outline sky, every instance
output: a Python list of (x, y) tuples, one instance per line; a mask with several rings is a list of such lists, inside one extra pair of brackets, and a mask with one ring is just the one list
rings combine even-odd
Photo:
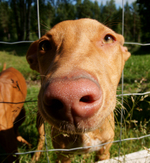
[[(122, 0), (115, 0), (116, 5), (118, 6), (122, 6)], [(137, 0), (124, 0), (124, 5), (127, 1), (129, 5), (136, 1)], [(105, 1), (107, 0), (102, 0)]]
[[(115, 3), (118, 8), (119, 6), (122, 7), (122, 0), (115, 0)], [(136, 0), (124, 0), (124, 4), (128, 1), (129, 5), (136, 1)], [(102, 1), (105, 6), (106, 1), (110, 1), (108, 0), (96, 0), (101, 4)]]

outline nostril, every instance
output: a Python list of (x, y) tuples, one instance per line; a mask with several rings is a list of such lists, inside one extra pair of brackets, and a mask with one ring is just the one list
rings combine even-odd
[(63, 104), (60, 100), (56, 99), (51, 99), (48, 103), (49, 108), (51, 108), (51, 109), (56, 111), (57, 110), (63, 109)]
[(93, 96), (87, 95), (85, 96), (83, 96), (80, 100), (80, 102), (91, 103), (94, 101), (92, 97)]
[(64, 104), (58, 99), (49, 99), (47, 102), (46, 100), (45, 107), (48, 113), (49, 114), (56, 119), (60, 119), (58, 120), (62, 119), (61, 120), (65, 119), (64, 116), (64, 109), (63, 111), (64, 107)]

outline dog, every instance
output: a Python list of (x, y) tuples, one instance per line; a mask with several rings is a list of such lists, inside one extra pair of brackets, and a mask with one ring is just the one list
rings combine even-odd
[(12, 67), (5, 70), (6, 66), (6, 64), (4, 64), (3, 70), (0, 74), (0, 145), (3, 150), (4, 150), (6, 155), (2, 157), (1, 155), (0, 159), (1, 161), (5, 161), (2, 159), (7, 159), (9, 163), (11, 163), (16, 160), (16, 163), (20, 163), (19, 162), (17, 155), (16, 158), (12, 153), (18, 152), (17, 151), (17, 141), (22, 142), (28, 145), (30, 145), (26, 140), (21, 137), (18, 131), (18, 127), (22, 124), (25, 119), (25, 111), (23, 107), (27, 92), (27, 89), (26, 82), (23, 76), (19, 71)]
[[(44, 121), (47, 121), (51, 126), (51, 137), (54, 148), (69, 149), (79, 147), (88, 147), (68, 152), (59, 152), (57, 162), (70, 163), (73, 154), (82, 154), (94, 151), (96, 151), (96, 160), (104, 160), (110, 158), (109, 150), (114, 139), (114, 117), (113, 113), (116, 103), (116, 92), (117, 88), (125, 62), (130, 57), (130, 53), (127, 48), (123, 46), (124, 42), (123, 36), (114, 32), (114, 31), (97, 21), (96, 20), (84, 18), (85, 19), (73, 20), (69, 20), (59, 23), (38, 40), (32, 43), (29, 48), (26, 57), (31, 69), (38, 71), (41, 76), (41, 86), (38, 98), (38, 103), (37, 126), (39, 134), (38, 150), (42, 149), (44, 141)], [(34, 155), (33, 160), (38, 160), (40, 155), (40, 151)], [(102, 143), (106, 143), (105, 145), (101, 146)]]

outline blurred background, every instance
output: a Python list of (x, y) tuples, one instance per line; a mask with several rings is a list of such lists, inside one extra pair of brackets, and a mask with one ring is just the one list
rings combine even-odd
[[(39, 0), (40, 17), (41, 27), (41, 35), (45, 34), (50, 28), (56, 24), (61, 21), (70, 19), (89, 18), (97, 19), (97, 20), (113, 29), (118, 33), (121, 33), (122, 29), (122, 0), (98, 0), (94, 1), (86, 0)], [(12, 41), (33, 40), (37, 39), (38, 35), (37, 14), (37, 0), (0, 0), (0, 41)], [(150, 38), (150, 29), (149, 31), (150, 23), (150, 16), (149, 12), (150, 8), (150, 3), (146, 0), (125, 0), (124, 3), (125, 27), (125, 31), (124, 34), (126, 41), (139, 42), (145, 43), (149, 42)]]

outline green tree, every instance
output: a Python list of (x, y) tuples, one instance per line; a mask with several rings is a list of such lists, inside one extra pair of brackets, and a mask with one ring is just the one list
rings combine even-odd
[(0, 34), (1, 32), (0, 37), (0, 39), (4, 41), (10, 40), (10, 28), (11, 30), (10, 25), (10, 18), (11, 8), (10, 10), (9, 6), (7, 2), (1, 2), (0, 5)]
[(113, 25), (111, 25), (114, 20), (114, 13), (118, 10), (116, 8), (115, 1), (113, 0), (109, 0), (111, 1), (107, 1), (105, 6), (103, 6), (102, 10), (101, 10), (103, 14), (102, 15), (102, 19), (103, 23), (111, 27)]
[(77, 3), (77, 18), (93, 18), (94, 17), (93, 10), (93, 2), (92, 2), (89, 0), (83, 0), (83, 2), (79, 1)]
[(133, 4), (129, 6), (128, 2), (126, 2), (125, 7), (125, 37), (126, 41), (131, 41), (136, 42), (140, 41), (140, 26), (141, 28), (140, 21), (140, 17), (138, 11), (138, 7), (136, 3), (131, 3)]
[(76, 12), (75, 5), (74, 5), (68, 1), (64, 1), (66, 2), (61, 2), (58, 6), (56, 11), (56, 15), (53, 23), (54, 23), (53, 25), (57, 24), (59, 22), (66, 20), (72, 20), (76, 18)]
[(113, 30), (120, 34), (122, 34), (122, 9), (120, 6), (115, 13), (114, 13), (112, 22), (111, 26)]
[(40, 18), (41, 31), (41, 35), (44, 35), (49, 29), (50, 31), (51, 25), (54, 20), (55, 11), (50, 2), (48, 2), (48, 3), (43, 0), (40, 0), (39, 2)]
[(138, 0), (136, 1), (139, 7), (138, 11), (139, 11), (140, 16), (141, 20), (141, 28), (142, 32), (140, 33), (142, 33), (141, 40), (143, 43), (147, 43), (150, 42), (150, 4), (148, 0)]
[[(52, 6), (50, 2), (45, 2), (45, 4), (43, 0), (40, 0), (39, 3), (39, 8), (40, 22), (41, 36), (45, 34), (48, 30), (50, 30), (52, 24), (53, 26), (53, 24), (55, 13), (54, 7)], [(38, 29), (37, 12), (37, 2), (35, 2), (34, 5), (31, 6), (31, 31), (32, 31), (30, 35), (30, 39), (31, 37), (33, 41), (34, 40), (38, 38)]]
[(132, 24), (132, 29), (131, 33), (133, 33), (133, 41), (138, 42), (142, 41), (141, 40), (140, 37), (141, 39), (141, 21), (140, 16), (138, 11), (139, 9), (139, 7), (136, 3), (135, 1), (133, 4), (132, 2), (131, 8), (132, 18), (133, 24), (132, 22), (133, 26)]
[(14, 18), (17, 32), (18, 40), (20, 41), (24, 40), (25, 28), (25, 23), (26, 17), (25, 19), (26, 13), (25, 15), (26, 6), (24, 0), (11, 0), (11, 7), (13, 11)]
[(31, 8), (32, 0), (27, 0), (28, 4), (27, 2), (26, 16), (27, 16), (26, 19), (26, 40), (29, 40), (30, 38), (30, 31), (31, 17)]
[[(114, 30), (118, 33), (122, 33), (122, 8), (116, 8), (115, 0), (111, 0), (107, 1), (105, 6), (101, 1), (101, 4), (99, 5), (98, 1), (84, 0), (49, 0), (47, 1), (43, 0), (39, 0), (40, 17), (41, 35), (45, 34), (50, 28), (61, 21), (71, 19), (88, 18), (92, 18), (97, 20), (106, 25)], [(37, 0), (0, 0), (0, 30), (1, 34), (0, 36), (1, 40), (30, 40), (34, 40), (38, 38), (38, 33), (37, 10)], [(149, 2), (148, 4), (146, 0), (137, 0), (137, 2), (130, 5), (127, 2), (125, 5), (125, 30), (124, 34), (126, 41), (136, 41), (140, 42), (141, 35), (143, 42), (149, 42), (150, 33), (149, 30), (150, 18), (148, 11), (150, 8)], [(142, 32), (140, 31), (142, 27)]]
[(133, 38), (133, 34), (130, 32), (132, 32), (133, 20), (133, 14), (132, 14), (130, 9), (131, 9), (127, 1), (124, 7), (124, 19), (125, 17), (124, 24), (124, 36), (126, 41), (134, 41)]
[(94, 1), (92, 11), (93, 9), (93, 18), (99, 21), (101, 21), (101, 11), (97, 1)]

